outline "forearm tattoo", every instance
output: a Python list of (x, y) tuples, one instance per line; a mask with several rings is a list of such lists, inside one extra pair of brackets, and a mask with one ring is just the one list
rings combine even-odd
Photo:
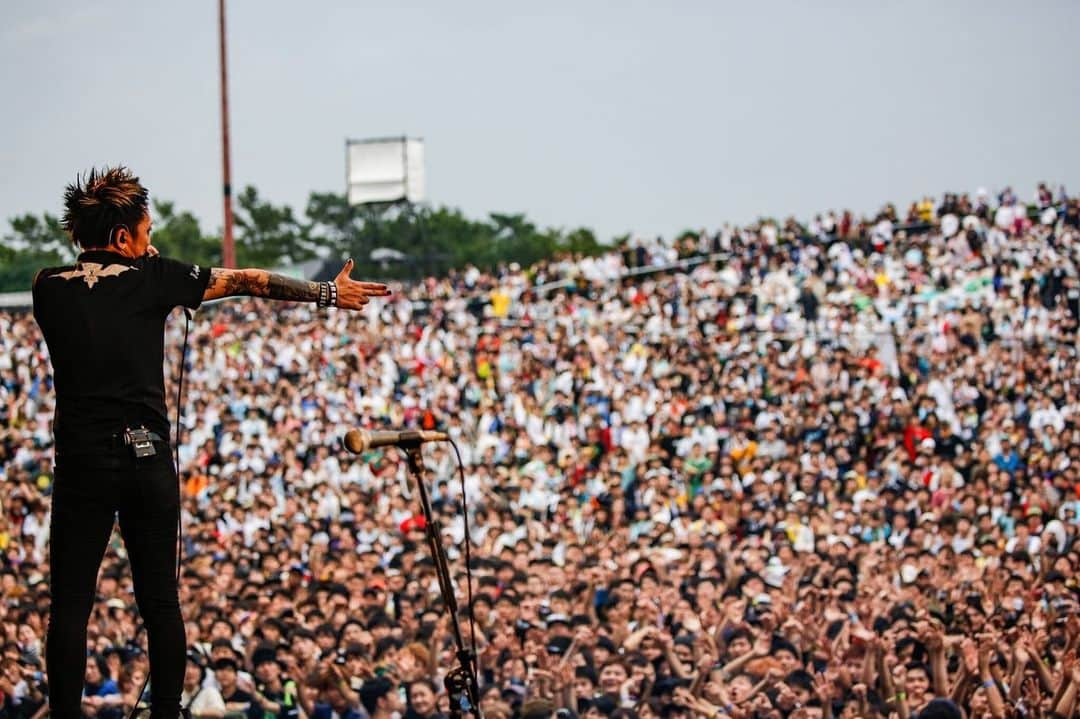
[(228, 270), (215, 268), (211, 271), (210, 287), (216, 294), (220, 292), (220, 296), (230, 296), (245, 295), (280, 300), (308, 302), (315, 302), (319, 296), (318, 283), (291, 278), (261, 270)]
[(268, 292), (265, 296), (272, 299), (296, 301), (315, 302), (319, 296), (318, 283), (295, 279), (271, 273), (267, 273), (266, 279)]

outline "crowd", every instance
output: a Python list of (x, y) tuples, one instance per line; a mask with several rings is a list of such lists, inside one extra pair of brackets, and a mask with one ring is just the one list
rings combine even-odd
[[(1080, 702), (1080, 543), (1079, 201), (1041, 185), (1029, 204), (1012, 192), (951, 195), (859, 219), (846, 213), (720, 229), (672, 242), (636, 241), (598, 258), (560, 257), (530, 268), (470, 269), (403, 288), (359, 314), (235, 299), (203, 307), (191, 323), (178, 445), (183, 493), (181, 599), (190, 649), (184, 696), (196, 718), (436, 719), (452, 709), (442, 679), (457, 662), (412, 481), (396, 449), (347, 454), (339, 439), (350, 427), (442, 429), (457, 441), (463, 458), (465, 506), (452, 447), (427, 445), (425, 479), (451, 562), (466, 640), (471, 637), (464, 553), (467, 514), (482, 713), (489, 719), (666, 719), (871, 717), (1031, 717), (1076, 716)], [(41, 717), (48, 711), (42, 644), (50, 601), (48, 559), (52, 392), (47, 353), (30, 313), (0, 313), (0, 552), (0, 717)], [(106, 553), (89, 628), (84, 714), (117, 719), (146, 704), (153, 687), (140, 694), (149, 666), (123, 544), (116, 534)], [(167, 329), (166, 378), (176, 376), (186, 327), (178, 312)]]

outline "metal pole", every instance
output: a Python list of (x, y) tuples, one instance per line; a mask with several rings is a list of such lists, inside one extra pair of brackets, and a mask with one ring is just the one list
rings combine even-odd
[[(459, 664), (448, 673), (444, 680), (446, 688), (451, 697), (450, 713), (451, 719), (459, 719), (463, 716), (462, 693), (468, 701), (468, 708), (463, 708), (474, 716), (484, 719), (479, 708), (479, 688), (476, 670), (476, 658), (465, 644), (458, 618), (459, 609), (449, 569), (448, 561), (443, 543), (441, 527), (433, 512), (425, 485), (424, 472), (420, 444), (398, 449), (406, 454), (410, 470), (416, 479), (422, 514), (425, 520), (425, 531), (435, 567), (437, 578), (444, 604), (444, 610), (449, 618)], [(469, 542), (471, 538), (466, 536), (464, 541)], [(469, 509), (463, 505), (463, 512)]]
[(231, 178), (229, 132), (226, 38), (225, 0), (219, 0), (219, 48), (220, 72), (222, 140), (224, 232), (223, 239), (223, 266), (227, 268), (236, 268), (236, 262), (233, 235), (233, 216), (231, 196)]

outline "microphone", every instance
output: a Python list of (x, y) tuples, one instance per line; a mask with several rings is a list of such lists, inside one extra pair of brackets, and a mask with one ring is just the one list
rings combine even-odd
[(360, 454), (370, 449), (387, 446), (395, 446), (401, 448), (414, 448), (425, 442), (449, 441), (449, 436), (444, 432), (407, 430), (403, 431), (371, 431), (352, 429), (347, 432), (343, 439), (344, 448), (355, 454)]

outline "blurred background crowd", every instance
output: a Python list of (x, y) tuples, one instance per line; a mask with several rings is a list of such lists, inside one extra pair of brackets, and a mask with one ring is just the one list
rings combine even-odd
[[(1080, 201), (1042, 184), (1029, 199), (1012, 192), (949, 194), (860, 219), (847, 212), (628, 244), (597, 257), (558, 256), (530, 267), (469, 268), (407, 286), (356, 315), (245, 299), (204, 306), (191, 322), (178, 448), (183, 489), (181, 599), (190, 649), (185, 694), (195, 717), (435, 718), (450, 711), (442, 678), (456, 662), (412, 481), (396, 449), (346, 454), (339, 439), (351, 427), (442, 429), (458, 441), (464, 462), (465, 507), (454, 454), (447, 445), (426, 446), (427, 482), (448, 549), (468, 638), (463, 513), (467, 511), (483, 712), (490, 719), (670, 719), (954, 716), (954, 706), (973, 717), (1076, 716), (1080, 690), (1077, 533), (1080, 514)], [(42, 643), (48, 614), (52, 387), (46, 347), (29, 312), (0, 312), (0, 548), (1, 716), (45, 716), (47, 696)], [(115, 534), (103, 565), (87, 646), (85, 716), (115, 719), (145, 704), (146, 651), (123, 544)], [(185, 326), (179, 313), (168, 325), (166, 378), (177, 375)]]

